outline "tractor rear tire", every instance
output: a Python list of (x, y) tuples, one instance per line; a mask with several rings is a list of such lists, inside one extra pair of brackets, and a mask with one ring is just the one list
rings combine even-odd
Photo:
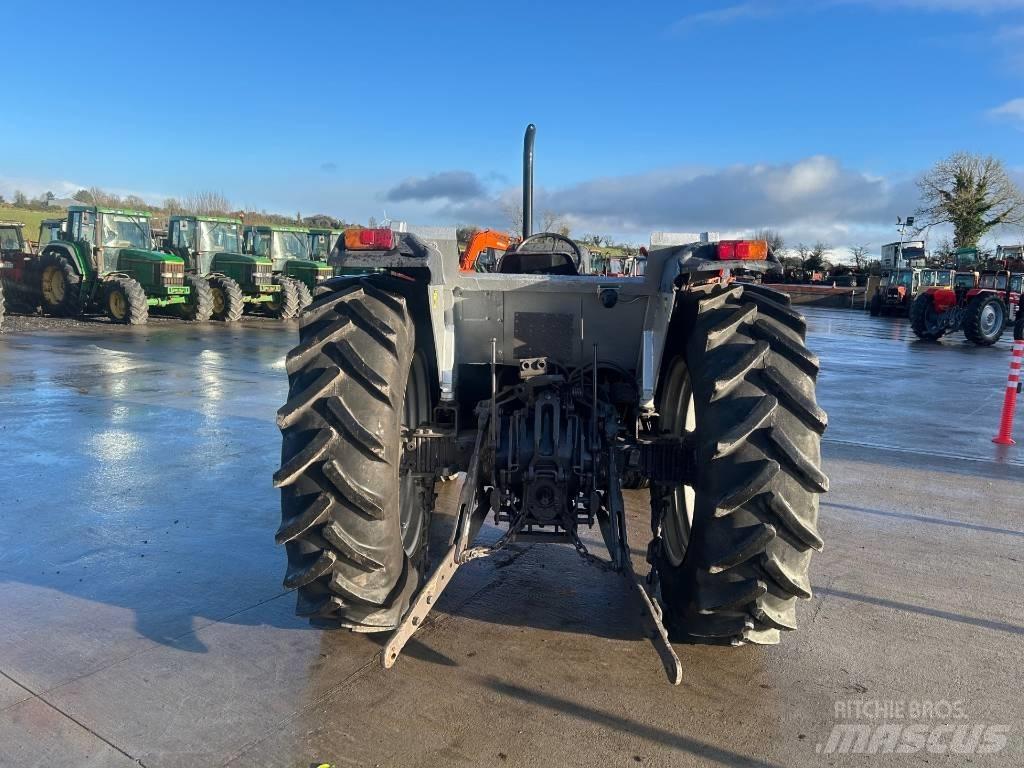
[(297, 590), (297, 613), (322, 626), (344, 627), (357, 632), (385, 632), (397, 626), (428, 571), (427, 535), (434, 502), (434, 479), (417, 475), (404, 463), (403, 428), (414, 428), (430, 420), (433, 404), (431, 359), (416, 347), (416, 331), (404, 297), (379, 281), (350, 282), (318, 299), (300, 318), (300, 343), (286, 356), (290, 395), (276, 417), (283, 435), (282, 464), (273, 479), (282, 492), (282, 522), (275, 539), (286, 547), (288, 563), (284, 586)]
[(807, 571), (812, 554), (823, 547), (817, 528), (818, 496), (828, 490), (828, 480), (821, 470), (820, 441), (828, 420), (815, 398), (818, 359), (805, 345), (806, 324), (802, 316), (791, 308), (789, 296), (758, 285), (717, 286), (698, 293), (683, 307), (686, 331), (666, 354), (659, 397), (659, 432), (680, 437), (688, 433), (696, 447), (697, 466), (703, 469), (694, 487), (651, 485), (653, 540), (649, 552), (659, 580), (664, 613), (673, 640), (730, 644), (777, 644), (781, 630), (795, 629), (795, 601), (812, 597)]
[(300, 310), (298, 289), (294, 280), (284, 276), (274, 276), (273, 283), (280, 286), (280, 290), (275, 301), (269, 302), (265, 305), (272, 314), (279, 319), (284, 320), (296, 318)]
[(104, 280), (104, 289), (103, 293), (104, 309), (107, 315), (113, 322), (131, 325), (142, 325), (148, 321), (149, 309), (145, 292), (141, 285), (137, 280), (127, 277), (112, 277)]
[(229, 322), (237, 322), (242, 316), (245, 304), (243, 292), (237, 282), (228, 276), (215, 275), (208, 278), (212, 296), (212, 317), (218, 321)]
[(872, 298), (870, 302), (869, 309), (870, 316), (877, 317), (881, 314), (881, 306), (882, 304), (880, 295), (877, 292)]
[(185, 274), (185, 284), (191, 289), (186, 304), (178, 305), (180, 316), (185, 320), (197, 322), (205, 322), (211, 319), (213, 312), (213, 295), (210, 283), (204, 277), (194, 274)]
[(1006, 306), (1000, 298), (993, 294), (983, 294), (975, 296), (968, 304), (963, 321), (963, 331), (966, 338), (975, 344), (981, 346), (990, 346), (999, 341), (1007, 323), (1007, 311)]
[(293, 278), (298, 291), (299, 303), (299, 313), (311, 304), (313, 300), (312, 294), (306, 284), (300, 280)]
[(945, 327), (938, 322), (939, 314), (935, 311), (932, 296), (928, 294), (919, 294), (910, 305), (909, 317), (912, 330), (919, 339), (927, 341), (935, 341), (942, 337), (946, 331)]
[(72, 317), (81, 314), (82, 308), (80, 299), (81, 289), (81, 277), (75, 270), (70, 260), (58, 253), (43, 254), (40, 263), (40, 278), (41, 304), (45, 314), (60, 317)]

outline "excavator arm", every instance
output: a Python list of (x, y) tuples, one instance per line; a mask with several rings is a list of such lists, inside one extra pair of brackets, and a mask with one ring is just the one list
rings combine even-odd
[(472, 236), (460, 258), (460, 272), (471, 272), (475, 271), (477, 260), (481, 253), (490, 248), (500, 251), (506, 251), (510, 248), (512, 240), (508, 233), (491, 230), (481, 230)]

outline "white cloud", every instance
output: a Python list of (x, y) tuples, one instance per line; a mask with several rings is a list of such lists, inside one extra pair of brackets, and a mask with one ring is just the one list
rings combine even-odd
[[(911, 179), (895, 180), (845, 167), (834, 157), (815, 155), (788, 163), (735, 165), (711, 169), (669, 168), (628, 175), (597, 178), (561, 187), (537, 188), (535, 195), (536, 213), (551, 210), (565, 218), (575, 234), (602, 233), (642, 243), (655, 230), (704, 231), (743, 234), (762, 227), (779, 229), (790, 243), (824, 241), (840, 246), (889, 241), (896, 216), (912, 214), (917, 206), (917, 192)], [(507, 226), (506, 206), (519, 200), (520, 189), (508, 186), (496, 194), (486, 194), (473, 199), (419, 207), (402, 217), (445, 223), (457, 222), (499, 227)]]
[(763, 3), (747, 2), (690, 14), (676, 21), (669, 27), (669, 34), (682, 34), (700, 27), (724, 25), (743, 20), (763, 17), (772, 14), (774, 9)]
[(993, 108), (988, 111), (988, 116), (998, 119), (1007, 120), (1016, 123), (1019, 128), (1024, 129), (1024, 98), (1014, 98), (997, 107)]
[(913, 9), (937, 12), (957, 12), (981, 14), (987, 14), (1019, 10), (1024, 10), (1024, 0), (837, 0), (837, 4), (855, 4), (870, 5), (883, 9)]

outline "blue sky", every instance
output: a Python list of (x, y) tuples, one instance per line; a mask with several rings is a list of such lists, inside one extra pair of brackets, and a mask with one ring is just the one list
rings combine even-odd
[(564, 216), (575, 232), (613, 233), (640, 242), (654, 229), (741, 231), (763, 226), (780, 227), (790, 243), (823, 239), (837, 246), (887, 241), (897, 214), (912, 213), (917, 201), (912, 179), (937, 160), (958, 149), (995, 154), (1024, 179), (1024, 0), (868, 0), (608, 3), (519, 0), (515, 3), (179, 2), (168, 9), (136, 3), (67, 3), (56, 0), (9, 9), (7, 25), (25, 33), (6, 37), (4, 82), (14, 90), (0, 117), (0, 193), (56, 191), (94, 185), (155, 200), (205, 190), (222, 191), (234, 204), (283, 212), (326, 213), (357, 221), (387, 215), (419, 223), (471, 223), (505, 227), (504, 204), (517, 196), (522, 131), (528, 121), (538, 124), (538, 205)]

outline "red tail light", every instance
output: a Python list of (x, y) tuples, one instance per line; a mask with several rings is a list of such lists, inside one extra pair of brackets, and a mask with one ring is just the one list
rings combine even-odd
[(381, 228), (371, 229), (359, 228), (357, 229), (346, 229), (344, 235), (345, 249), (350, 250), (391, 250), (394, 246), (394, 232), (389, 228)]
[(767, 241), (761, 240), (726, 240), (718, 242), (718, 260), (767, 260), (768, 246)]

